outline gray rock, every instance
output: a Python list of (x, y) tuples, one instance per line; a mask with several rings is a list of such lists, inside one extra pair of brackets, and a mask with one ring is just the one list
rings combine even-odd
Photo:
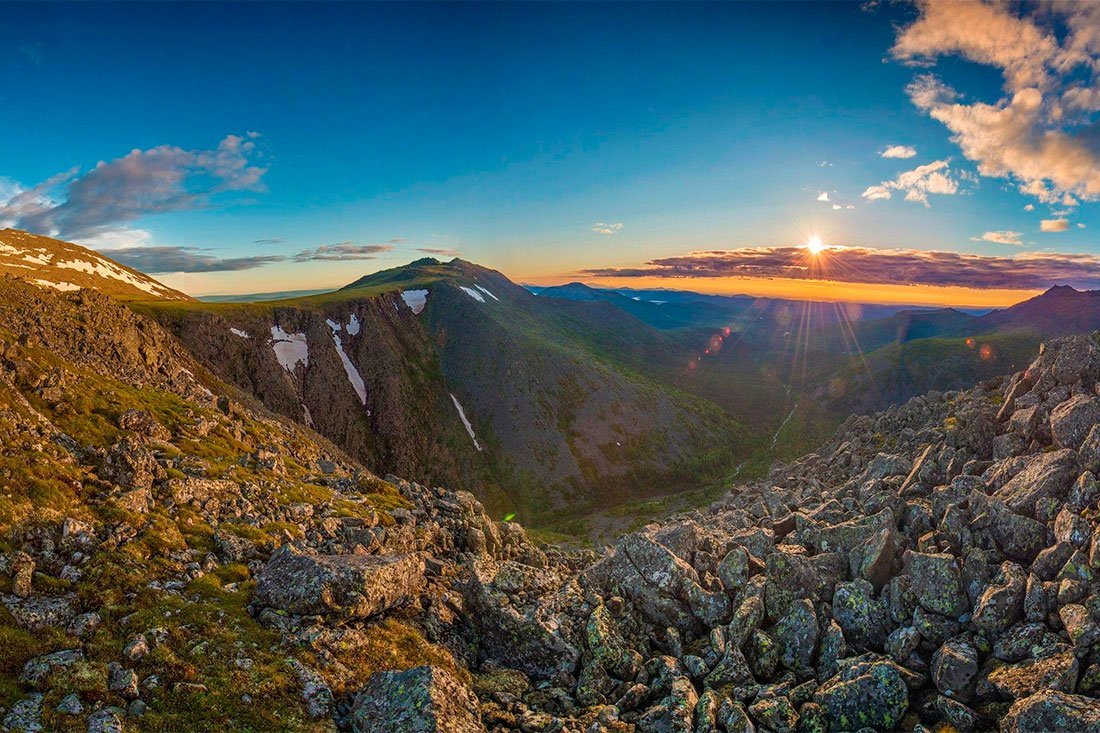
[(978, 653), (973, 644), (966, 637), (957, 637), (944, 643), (932, 657), (932, 679), (936, 686), (944, 695), (953, 698), (968, 699), (969, 689), (979, 669), (979, 660)]
[(954, 557), (948, 554), (920, 553), (908, 551), (903, 558), (913, 578), (913, 590), (921, 606), (931, 612), (950, 617), (959, 617), (969, 609), (969, 600), (962, 583), (959, 569)]
[(1002, 733), (1047, 733), (1051, 731), (1058, 731), (1066, 733), (1083, 733), (1100, 730), (1100, 709), (1093, 698), (1051, 690), (1044, 690), (1016, 701), (1009, 710), (1001, 725)]
[(1022, 470), (995, 492), (994, 496), (1005, 503), (1012, 511), (1034, 517), (1036, 503), (1043, 498), (1050, 498), (1060, 500), (1065, 498), (1073, 481), (1077, 476), (1076, 455), (1070, 448), (1046, 453), (1040, 453), (1030, 458)]
[(1088, 395), (1076, 395), (1054, 407), (1050, 415), (1050, 430), (1055, 445), (1060, 448), (1079, 448), (1085, 440), (1093, 426), (1100, 422), (1100, 400)]
[(289, 545), (285, 545), (274, 553), (258, 577), (253, 598), (259, 606), (275, 608), (297, 615), (319, 615), (337, 618), (367, 618), (407, 603), (419, 593), (424, 581), (424, 560), (416, 555), (317, 555), (305, 553)]
[(403, 672), (376, 672), (355, 697), (350, 716), (351, 727), (354, 733), (389, 733), (400, 730), (404, 733), (482, 733), (486, 730), (481, 721), (478, 699), (457, 677), (441, 668), (422, 666)]
[(972, 620), (975, 626), (988, 632), (999, 632), (1008, 628), (1023, 615), (1026, 580), (1023, 568), (1014, 563), (1004, 562), (994, 581), (980, 596), (974, 610)]

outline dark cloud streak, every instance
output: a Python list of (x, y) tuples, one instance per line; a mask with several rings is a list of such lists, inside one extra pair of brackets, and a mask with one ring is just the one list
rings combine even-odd
[(360, 244), (353, 242), (342, 242), (336, 244), (319, 246), (299, 253), (293, 256), (293, 261), (298, 262), (321, 261), (367, 260), (374, 259), (377, 254), (388, 252), (394, 248), (392, 244)]
[(953, 252), (908, 250), (883, 250), (855, 247), (831, 248), (814, 257), (805, 248), (789, 246), (694, 252), (685, 255), (654, 259), (637, 268), (598, 268), (581, 271), (591, 277), (628, 277), (701, 278), (728, 277), (810, 279), (869, 284), (952, 286), (980, 289), (1043, 289), (1056, 284), (1068, 284), (1083, 288), (1100, 288), (1100, 257), (1083, 254), (1030, 253), (1004, 257)]
[(218, 258), (208, 254), (197, 248), (169, 246), (151, 246), (114, 249), (102, 253), (129, 267), (148, 274), (159, 274), (180, 272), (191, 273), (200, 273), (248, 270), (283, 261), (284, 257), (276, 255), (233, 258)]

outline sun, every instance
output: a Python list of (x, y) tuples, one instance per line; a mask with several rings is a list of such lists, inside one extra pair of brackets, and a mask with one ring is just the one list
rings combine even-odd
[(816, 256), (826, 249), (826, 246), (818, 235), (812, 235), (806, 242), (805, 247), (811, 254)]

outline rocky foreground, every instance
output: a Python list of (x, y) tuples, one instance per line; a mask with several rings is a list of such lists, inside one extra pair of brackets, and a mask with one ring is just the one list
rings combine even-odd
[(851, 418), (820, 452), (774, 469), (768, 481), (737, 488), (711, 508), (651, 525), (599, 553), (539, 546), (516, 524), (491, 521), (473, 495), (372, 476), (315, 433), (282, 420), (210, 375), (157, 325), (94, 293), (54, 294), (0, 281), (0, 645), (0, 728), (13, 731), (351, 730), (357, 733), (513, 731), (625, 732), (943, 730), (1100, 731), (1100, 531), (1096, 530), (1100, 497), (1100, 341), (1081, 336), (1050, 343), (1027, 371), (959, 393), (931, 394), (873, 417)]
[(374, 675), (358, 693), (333, 707), (339, 723), (358, 731), (805, 731), (915, 730), (1100, 731), (1100, 595), (1094, 574), (1100, 567), (1100, 531), (1096, 531), (1100, 493), (1100, 347), (1094, 337), (1075, 337), (1050, 344), (1027, 371), (962, 393), (932, 394), (874, 417), (851, 418), (821, 452), (774, 470), (768, 482), (740, 488), (704, 512), (675, 518), (626, 537), (605, 553), (586, 555), (539, 551), (515, 525), (488, 522), (470, 497), (397, 483), (417, 507), (397, 518), (418, 540), (415, 553), (382, 546), (376, 555), (333, 556), (324, 549), (281, 548), (260, 571), (253, 604), (260, 618), (306, 643), (404, 604), (420, 607), (420, 619), (434, 641), (450, 649), (472, 679), (433, 666)]

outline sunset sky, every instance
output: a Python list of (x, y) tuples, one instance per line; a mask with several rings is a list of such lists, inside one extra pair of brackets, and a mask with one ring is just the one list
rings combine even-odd
[(0, 5), (2, 27), (19, 30), (0, 63), (0, 224), (87, 244), (194, 295), (339, 287), (365, 273), (425, 256), (460, 257), (502, 270), (514, 280), (542, 285), (577, 280), (600, 284), (876, 302), (986, 306), (1012, 303), (1057, 283), (1100, 289), (1100, 249), (1090, 219), (1100, 192), (1100, 2), (1008, 6), (962, 3), (490, 4)]

